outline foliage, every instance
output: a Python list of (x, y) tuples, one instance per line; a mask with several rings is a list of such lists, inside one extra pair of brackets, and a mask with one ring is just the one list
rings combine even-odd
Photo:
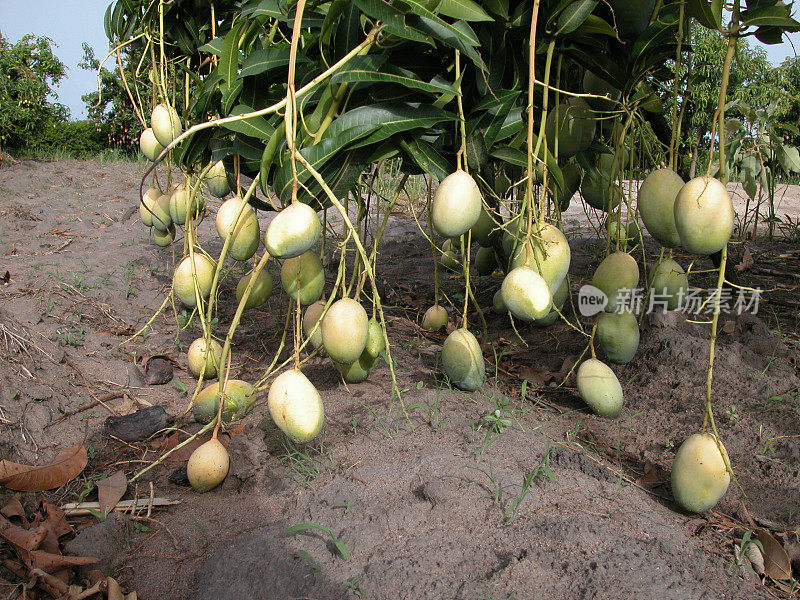
[[(797, 130), (800, 126), (800, 57), (794, 56), (783, 61), (777, 70), (778, 88), (781, 92), (778, 101), (778, 105), (775, 117), (778, 124), (778, 128), (783, 130), (782, 133), (787, 136), (787, 140), (793, 145), (800, 145), (800, 134)], [(788, 123), (788, 127), (782, 125)]]
[(23, 150), (27, 153), (45, 156), (59, 153), (76, 158), (87, 158), (98, 154), (107, 149), (108, 132), (102, 127), (91, 121), (85, 120), (81, 121), (63, 121), (51, 123), (33, 132), (26, 138)]
[(66, 119), (68, 112), (66, 107), (51, 100), (52, 88), (58, 84), (65, 74), (65, 65), (54, 55), (50, 38), (26, 35), (13, 45), (0, 33), (0, 119), (0, 147), (7, 151), (16, 151), (23, 147), (28, 137)]
[[(99, 82), (99, 89), (83, 95), (81, 99), (86, 105), (88, 117), (106, 133), (106, 146), (134, 153), (138, 147), (139, 134), (142, 128), (118, 70), (110, 70), (101, 66), (92, 49), (87, 43), (82, 44), (84, 56), (78, 66), (83, 69), (98, 72)], [(130, 55), (121, 51), (120, 56), (125, 76), (128, 81), (134, 80), (134, 71), (130, 64)]]

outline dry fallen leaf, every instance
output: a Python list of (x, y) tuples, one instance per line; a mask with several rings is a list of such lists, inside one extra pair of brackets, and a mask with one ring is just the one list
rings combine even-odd
[(751, 253), (748, 248), (745, 248), (742, 259), (740, 264), (735, 265), (734, 267), (739, 273), (749, 268), (754, 265), (754, 260)]
[(114, 578), (108, 577), (106, 581), (106, 588), (107, 592), (108, 600), (124, 600), (124, 596), (121, 590), (119, 585)]
[(42, 501), (42, 507), (46, 514), (45, 526), (58, 538), (67, 534), (72, 533), (72, 528), (67, 521), (63, 511), (49, 500), (45, 498)]
[(4, 460), (0, 462), (0, 484), (14, 490), (30, 492), (37, 492), (57, 488), (73, 479), (82, 472), (88, 462), (87, 451), (83, 445), (78, 445), (67, 449), (58, 454), (50, 465), (42, 466), (35, 466), (23, 465)]
[(19, 494), (15, 494), (4, 507), (0, 509), (0, 514), (1, 514), (7, 517), (19, 517), (26, 521), (26, 514), (23, 506), (22, 506)]
[(24, 550), (33, 550), (37, 548), (47, 536), (48, 531), (46, 527), (42, 526), (26, 530), (12, 523), (3, 517), (0, 517), (0, 536), (13, 545)]
[(30, 551), (30, 559), (34, 568), (38, 568), (48, 573), (52, 573), (67, 567), (73, 567), (93, 564), (99, 562), (99, 559), (91, 557), (86, 557), (64, 556), (39, 550)]
[(124, 495), (127, 490), (127, 478), (121, 470), (108, 477), (97, 482), (96, 485), (98, 492), (98, 500), (101, 512), (106, 516), (114, 508)]
[(763, 529), (756, 529), (755, 536), (761, 543), (763, 548), (764, 566), (765, 574), (773, 580), (790, 580), (792, 576), (792, 571), (789, 556), (781, 544), (767, 531)]

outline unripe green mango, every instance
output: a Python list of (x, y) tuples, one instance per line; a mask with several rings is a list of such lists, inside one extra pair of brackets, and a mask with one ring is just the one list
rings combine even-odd
[(618, 102), (621, 97), (621, 91), (603, 79), (594, 74), (592, 71), (586, 70), (583, 79), (583, 89), (585, 93), (599, 96), (603, 96), (607, 99), (599, 98), (587, 98), (586, 100), (589, 105), (596, 110), (606, 112), (615, 110), (619, 107)]
[[(170, 197), (170, 215), (174, 223), (180, 225), (184, 225), (188, 214), (192, 214), (196, 218), (205, 208), (205, 200), (199, 193), (195, 194), (194, 198), (190, 200), (191, 191), (185, 184), (177, 187), (172, 193)], [(187, 214), (187, 204), (188, 204), (189, 210)]]
[(152, 226), (159, 231), (166, 232), (172, 224), (172, 219), (170, 213), (170, 195), (160, 195), (157, 199), (151, 206), (152, 214), (151, 213)]
[(553, 295), (553, 300), (551, 309), (543, 318), (534, 320), (534, 324), (539, 327), (547, 327), (553, 324), (559, 317), (559, 313), (552, 307), (557, 307), (559, 311), (563, 311), (564, 304), (569, 296), (569, 286), (566, 277)]
[(583, 175), (581, 168), (577, 163), (569, 163), (561, 168), (564, 181), (564, 188), (558, 187), (555, 193), (555, 199), (559, 206), (562, 212), (568, 209), (572, 198), (577, 193), (580, 188)]
[(382, 327), (377, 319), (373, 317), (368, 321), (368, 334), (364, 352), (368, 357), (376, 358), (385, 350), (385, 341)]
[[(266, 269), (262, 269), (258, 274), (252, 287), (246, 303), (245, 304), (245, 309), (253, 308), (262, 305), (271, 297), (273, 290), (273, 280), (271, 275)], [(236, 288), (236, 295), (237, 303), (241, 302), (247, 287), (252, 277), (252, 270), (240, 279)]]
[(651, 282), (651, 292), (654, 296), (655, 306), (666, 306), (667, 310), (675, 310), (685, 301), (689, 288), (688, 279), (682, 267), (675, 260), (667, 259), (660, 262), (654, 269)]
[(188, 367), (192, 375), (199, 378), (202, 374), (203, 378), (209, 380), (217, 377), (217, 364), (222, 353), (222, 346), (215, 340), (211, 339), (208, 345), (202, 336), (201, 337), (194, 340), (188, 349), (187, 356)]
[(222, 159), (214, 164), (206, 174), (205, 181), (207, 187), (210, 193), (216, 197), (222, 198), (231, 192), (224, 163)]
[[(314, 348), (318, 349), (323, 345), (321, 323), (316, 327), (316, 331), (313, 331), (321, 317), (326, 305), (325, 300), (318, 300), (306, 308), (303, 317), (302, 324), (304, 335), (309, 338)], [(322, 355), (328, 355), (322, 348)]]
[(369, 332), (369, 319), (365, 310), (361, 304), (355, 300), (348, 298), (342, 298), (332, 304), (322, 322), (322, 334), (323, 344), (330, 357), (335, 361), (346, 364), (352, 363), (359, 359), (366, 346)]
[(163, 147), (167, 146), (182, 133), (182, 127), (179, 116), (174, 108), (165, 104), (158, 104), (154, 108), (151, 114), (151, 126), (154, 134), (159, 144)]
[(154, 206), (161, 194), (157, 188), (149, 188), (142, 196), (142, 198), (138, 208), (139, 208), (140, 219), (145, 226), (149, 227), (153, 227), (152, 215), (153, 217), (152, 211), (154, 210)]
[(145, 157), (154, 162), (164, 148), (158, 141), (152, 129), (153, 128), (145, 128), (140, 136), (140, 148)]
[(216, 266), (215, 261), (195, 250), (193, 262), (188, 255), (177, 265), (173, 279), (173, 290), (184, 305), (189, 308), (196, 307), (195, 287), (193, 273), (196, 274), (200, 297), (205, 300), (209, 298)]
[(510, 270), (523, 266), (527, 266), (541, 275), (551, 290), (556, 290), (564, 279), (569, 269), (571, 258), (571, 251), (567, 240), (562, 231), (548, 222), (536, 227), (527, 250), (525, 244), (518, 245), (510, 264)]
[(713, 254), (726, 246), (733, 232), (735, 215), (731, 198), (725, 186), (715, 178), (703, 176), (691, 180), (682, 187), (676, 197), (674, 207), (675, 225), (683, 247), (689, 252), (697, 254)]
[(490, 247), (482, 247), (477, 251), (474, 263), (476, 271), (479, 276), (488, 276), (493, 273), (497, 266), (497, 262), (494, 249)]
[(519, 267), (509, 272), (504, 279), (501, 287), (502, 297), (506, 306), (513, 316), (525, 321), (531, 321), (542, 318), (549, 312), (552, 304), (552, 296), (546, 281), (533, 269), (526, 267)]
[(499, 230), (492, 217), (485, 207), (482, 207), (479, 218), (471, 229), (472, 240), (484, 248), (488, 248), (492, 246), (495, 238), (499, 232)]
[(465, 233), (476, 224), (480, 216), (483, 205), (482, 196), (475, 180), (466, 172), (459, 170), (446, 177), (439, 185), (434, 195), (431, 211), (432, 222), (435, 229), (439, 234), (450, 238), (457, 237)]
[(367, 379), (376, 362), (376, 358), (371, 356), (364, 352), (359, 359), (354, 362), (349, 364), (345, 364), (333, 361), (335, 367), (346, 383), (354, 384), (363, 382)]
[(294, 202), (276, 215), (268, 226), (265, 237), (265, 244), (269, 253), (276, 258), (291, 258), (296, 257), (308, 251), (314, 246), (321, 236), (321, 224), (317, 213), (309, 205), (299, 202)]
[(493, 301), (492, 305), (493, 311), (497, 314), (508, 314), (508, 308), (505, 304), (502, 294), (502, 287), (497, 290), (493, 296)]
[[(711, 434), (694, 434), (685, 440), (678, 450), (672, 465), (671, 485), (675, 501), (688, 511), (702, 513), (714, 507), (726, 492), (730, 482), (730, 477), (718, 445), (717, 438)], [(724, 446), (721, 451), (725, 452)]]
[[(222, 410), (222, 422), (230, 422), (242, 418), (252, 410), (256, 397), (256, 389), (246, 381), (234, 379), (229, 379), (225, 388), (225, 398)], [(192, 405), (192, 409), (195, 420), (202, 423), (207, 423), (215, 418), (219, 410), (220, 394), (220, 382), (218, 381), (209, 385), (200, 392)]]
[(558, 141), (558, 156), (563, 158), (573, 156), (587, 149), (595, 137), (596, 127), (596, 122), (588, 105), (585, 101), (579, 98), (569, 98), (558, 106), (551, 109), (546, 117), (545, 132), (548, 142), (548, 147), (552, 152), (556, 152), (556, 137)]
[(608, 360), (620, 364), (626, 364), (633, 358), (639, 345), (640, 335), (637, 319), (632, 313), (625, 311), (611, 313), (607, 312), (600, 313), (597, 318), (597, 339)]
[(174, 225), (170, 225), (170, 227), (165, 231), (160, 231), (154, 228), (152, 229), (153, 235), (153, 241), (157, 246), (161, 247), (165, 247), (170, 245), (174, 241), (175, 235), (175, 229)]
[(281, 280), (283, 288), (290, 297), (296, 300), (298, 299), (298, 282), (299, 284), (299, 301), (301, 305), (308, 305), (313, 303), (321, 297), (324, 287), (325, 280), (323, 266), (318, 256), (313, 251), (307, 251), (302, 255), (285, 260), (281, 269)]
[(448, 311), (443, 307), (437, 304), (436, 304), (425, 311), (421, 324), (422, 329), (429, 331), (437, 331), (446, 326), (449, 319)]
[(260, 227), (255, 209), (249, 204), (242, 206), (244, 198), (234, 197), (224, 202), (219, 208), (216, 219), (216, 228), (219, 236), (224, 242), (229, 236), (233, 236), (228, 248), (228, 255), (236, 260), (243, 261), (247, 260), (254, 255), (258, 247), (260, 239)]
[(445, 340), (442, 351), (442, 361), (445, 372), (452, 383), (460, 389), (467, 391), (475, 391), (483, 385), (485, 378), (485, 363), (482, 352), (475, 336), (466, 329), (455, 329)]
[(290, 438), (299, 442), (307, 442), (314, 438), (321, 431), (324, 421), (324, 408), (320, 395), (316, 388), (300, 370), (292, 369), (281, 374), (273, 381), (268, 394), (268, 406), (271, 417), (278, 427)]
[(680, 245), (680, 238), (676, 228), (674, 210), (675, 200), (684, 183), (680, 176), (671, 169), (666, 168), (656, 170), (650, 173), (639, 188), (637, 203), (642, 220), (648, 232), (665, 247), (674, 248)]
[(604, 259), (597, 268), (592, 279), (592, 285), (603, 291), (608, 298), (608, 304), (605, 311), (611, 312), (615, 311), (621, 295), (619, 290), (633, 290), (639, 283), (639, 270), (638, 265), (631, 255), (623, 252), (615, 252)]
[(577, 387), (580, 396), (595, 414), (606, 417), (617, 417), (623, 405), (623, 390), (614, 372), (606, 365), (598, 359), (590, 358), (582, 363), (578, 369), (577, 376)]

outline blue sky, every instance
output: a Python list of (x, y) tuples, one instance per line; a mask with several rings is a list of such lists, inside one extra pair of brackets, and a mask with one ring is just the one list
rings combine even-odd
[[(78, 68), (77, 64), (82, 57), (81, 43), (85, 41), (93, 47), (98, 58), (102, 58), (107, 51), (107, 40), (103, 31), (103, 15), (111, 0), (39, 0), (35, 2), (28, 0), (0, 0), (0, 32), (14, 43), (27, 32), (49, 37), (57, 44), (56, 53), (68, 68), (67, 75), (57, 90), (59, 101), (69, 107), (72, 119), (85, 118), (85, 108), (79, 97), (96, 88), (96, 74)], [(795, 52), (790, 44), (786, 43), (776, 46), (765, 46), (771, 61), (776, 64)], [(788, 36), (800, 53), (800, 32)], [(112, 61), (107, 67), (114, 68)]]

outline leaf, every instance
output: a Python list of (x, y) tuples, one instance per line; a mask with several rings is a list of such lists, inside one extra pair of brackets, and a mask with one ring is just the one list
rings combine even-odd
[(46, 498), (42, 500), (42, 507), (45, 511), (46, 515), (45, 526), (58, 538), (73, 532), (72, 528), (67, 521), (63, 511), (49, 500)]
[(710, 29), (720, 29), (722, 21), (722, 14), (723, 0), (687, 0), (687, 8), (690, 15), (694, 17), (704, 26)]
[(448, 94), (453, 92), (452, 88), (448, 85), (432, 83), (427, 83), (411, 77), (379, 72), (363, 70), (347, 70), (338, 73), (331, 78), (331, 83), (359, 83), (363, 82), (368, 83), (378, 82), (399, 84), (409, 89), (414, 89), (433, 94)]
[(598, 3), (598, 0), (579, 0), (566, 7), (559, 17), (557, 27), (555, 34), (556, 37), (566, 35), (576, 30), (588, 17), (592, 12)]
[(586, 19), (575, 31), (575, 35), (580, 35), (591, 36), (595, 34), (605, 35), (617, 39), (617, 32), (609, 23), (600, 17), (590, 14)]
[(750, 26), (757, 27), (765, 26), (768, 27), (777, 27), (787, 31), (796, 31), (800, 24), (792, 18), (788, 8), (784, 5), (776, 5), (774, 6), (749, 9), (742, 11), (740, 15), (741, 24), (746, 27)]
[(207, 43), (199, 47), (198, 50), (200, 52), (207, 52), (219, 57), (222, 53), (222, 51), (224, 40), (221, 36), (213, 39)]
[[(232, 131), (261, 139), (268, 139), (272, 136), (274, 129), (263, 116), (256, 116), (242, 120), (223, 124), (223, 127)], [(252, 108), (245, 105), (239, 104), (231, 111), (230, 116), (236, 116), (249, 113), (254, 112)]]
[(98, 492), (98, 501), (101, 511), (104, 516), (108, 515), (122, 498), (127, 490), (127, 480), (123, 471), (119, 470), (110, 476), (97, 482), (96, 485)]
[(145, 381), (148, 385), (162, 385), (170, 382), (173, 377), (173, 367), (169, 358), (161, 355), (155, 355), (149, 357), (145, 363), (144, 371)]
[(252, 52), (245, 60), (240, 73), (242, 77), (251, 76), (259, 74), (286, 66), (289, 62), (290, 49), (288, 44), (281, 44)]
[(91, 557), (86, 557), (64, 556), (47, 552), (40, 550), (36, 550), (29, 552), (33, 568), (38, 568), (48, 573), (53, 573), (68, 567), (72, 567), (83, 566), (99, 562), (99, 559)]
[(763, 529), (757, 529), (754, 536), (762, 543), (765, 570), (765, 574), (772, 579), (780, 581), (790, 580), (792, 576), (792, 569), (789, 557), (786, 551), (780, 543), (767, 531)]
[(455, 19), (467, 21), (493, 21), (494, 19), (483, 10), (483, 8), (472, 0), (441, 0), (438, 7), (438, 13)]
[(797, 147), (783, 145), (778, 153), (778, 159), (781, 165), (788, 171), (800, 173), (800, 152)]
[(21, 503), (19, 494), (14, 494), (7, 504), (0, 509), (0, 514), (9, 517), (15, 516), (26, 520), (26, 514), (24, 508)]
[(242, 26), (246, 23), (242, 22), (231, 30), (225, 37), (223, 44), (218, 67), (226, 84), (230, 86), (237, 77), (239, 62), (239, 40)]
[(36, 549), (46, 537), (48, 533), (48, 529), (42, 525), (32, 529), (25, 529), (12, 523), (3, 517), (0, 517), (0, 537), (1, 537), (16, 547), (28, 551)]
[(85, 447), (79, 444), (60, 452), (51, 464), (46, 466), (31, 466), (23, 465), (4, 460), (0, 462), (0, 484), (18, 491), (37, 492), (57, 488), (78, 476), (84, 469), (88, 463), (88, 456)]

